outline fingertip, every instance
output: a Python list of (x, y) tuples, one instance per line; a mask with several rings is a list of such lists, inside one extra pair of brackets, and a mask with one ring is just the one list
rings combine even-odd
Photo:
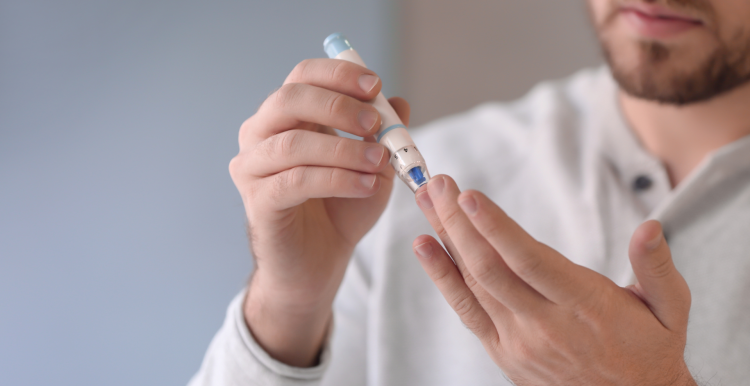
[(428, 235), (424, 234), (421, 235), (416, 237), (413, 242), (413, 247), (415, 247), (418, 245), (428, 242), (433, 242), (434, 238)]
[(458, 199), (458, 203), (462, 210), (469, 216), (474, 216), (478, 211), (478, 204), (476, 199), (473, 194), (466, 194), (462, 193)]
[(431, 258), (434, 254), (435, 250), (435, 240), (431, 236), (425, 235), (421, 235), (416, 238), (413, 243), (413, 248), (415, 255), (419, 258), (423, 259), (427, 259)]
[(366, 100), (372, 100), (374, 99), (381, 93), (382, 89), (382, 82), (380, 78), (378, 76), (378, 81), (374, 87), (367, 93), (366, 97), (370, 99)]
[(360, 99), (364, 101), (369, 101), (377, 97), (377, 95), (381, 92), (382, 88), (382, 79), (374, 72), (366, 68), (363, 68), (364, 72), (359, 76), (357, 82), (359, 87), (361, 91), (361, 95)]
[(664, 239), (663, 234), (663, 230), (660, 222), (656, 220), (648, 220), (639, 226), (634, 233), (631, 243), (631, 251), (640, 254), (654, 252), (660, 247)]
[(437, 197), (441, 195), (445, 190), (445, 188), (448, 183), (450, 178), (446, 175), (437, 175), (432, 177), (426, 185), (429, 193), (431, 197)]
[(490, 217), (497, 218), (498, 214), (504, 217), (508, 217), (502, 209), (482, 192), (475, 190), (466, 190), (468, 191), (461, 192), (458, 197), (458, 204), (466, 214), (473, 218), (473, 216), (480, 212), (480, 206), (482, 215), (489, 215)]
[(654, 236), (662, 233), (662, 227), (661, 223), (657, 220), (652, 219), (646, 221), (639, 226), (645, 229), (643, 230), (649, 233), (647, 234)]
[(460, 193), (459, 198), (460, 200), (462, 196), (463, 197), (467, 197), (470, 196), (475, 198), (476, 199), (487, 199), (486, 195), (485, 195), (480, 191), (473, 189), (469, 189)]
[(380, 189), (382, 184), (381, 180), (381, 176), (377, 175), (379, 174), (374, 174), (375, 176), (375, 181), (371, 187), (370, 190), (371, 195), (375, 195), (379, 190)]
[(444, 179), (446, 183), (449, 183), (456, 184), (453, 178), (448, 175), (444, 174), (443, 174), (438, 175), (443, 179)]
[(385, 146), (376, 143), (374, 146), (366, 146), (364, 152), (365, 157), (368, 162), (366, 167), (376, 173), (381, 171), (387, 166), (391, 164), (389, 162), (390, 154), (388, 150)]
[(652, 252), (656, 251), (661, 245), (664, 239), (662, 233), (658, 232), (653, 238), (649, 239), (648, 238), (644, 244), (644, 246), (648, 252)]
[(365, 73), (360, 75), (358, 79), (358, 83), (360, 87), (365, 94), (366, 97), (373, 96), (370, 99), (374, 98), (378, 93), (381, 87), (381, 83), (380, 79), (376, 74)]
[(370, 136), (380, 127), (381, 123), (381, 118), (379, 112), (374, 108), (369, 107), (367, 104), (363, 106), (367, 106), (359, 112), (357, 116), (357, 122), (362, 132), (356, 133), (351, 133), (361, 136)]
[(463, 200), (472, 199), (476, 200), (483, 197), (480, 196), (482, 196), (481, 192), (480, 192), (476, 190), (470, 189), (459, 193), (458, 198), (457, 198), (460, 203)]
[(359, 178), (360, 188), (364, 193), (364, 197), (370, 197), (374, 195), (379, 191), (381, 183), (380, 178), (377, 174), (370, 174), (362, 173)]

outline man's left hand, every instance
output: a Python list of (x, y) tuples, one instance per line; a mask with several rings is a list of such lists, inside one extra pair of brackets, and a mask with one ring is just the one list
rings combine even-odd
[(415, 240), (414, 249), (424, 269), (466, 326), (478, 337), (493, 360), (515, 384), (520, 386), (535, 385), (696, 385), (684, 361), (687, 323), (691, 300), (688, 286), (673, 264), (670, 251), (658, 222), (649, 220), (637, 229), (631, 240), (629, 255), (638, 283), (626, 288), (620, 287), (604, 276), (572, 262), (551, 248), (535, 240), (484, 195), (476, 191), (461, 192), (453, 180), (446, 176), (437, 176), (417, 192), (417, 202), (447, 248), (448, 252), (432, 237), (422, 235)]

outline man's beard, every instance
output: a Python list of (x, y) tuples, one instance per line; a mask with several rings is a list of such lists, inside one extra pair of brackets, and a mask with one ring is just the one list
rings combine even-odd
[(618, 62), (616, 48), (613, 43), (602, 37), (602, 43), (606, 59), (619, 86), (627, 93), (638, 98), (676, 105), (683, 105), (705, 101), (738, 87), (750, 81), (750, 33), (740, 33), (730, 42), (716, 40), (720, 43), (707, 55), (700, 56), (697, 60), (676, 58), (676, 48), (654, 41), (643, 41), (636, 43), (639, 57), (636, 65), (630, 67)]

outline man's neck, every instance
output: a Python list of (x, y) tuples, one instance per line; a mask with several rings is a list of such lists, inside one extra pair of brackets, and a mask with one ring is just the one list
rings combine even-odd
[(732, 142), (750, 134), (750, 82), (739, 88), (708, 101), (679, 107), (638, 99), (620, 91), (620, 101), (624, 115), (645, 148), (664, 163), (674, 188), (688, 176), (708, 154)]

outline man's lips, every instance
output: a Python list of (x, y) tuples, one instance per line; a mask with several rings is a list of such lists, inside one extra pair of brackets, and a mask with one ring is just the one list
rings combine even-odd
[(686, 15), (663, 7), (649, 4), (637, 4), (621, 8), (620, 13), (637, 34), (647, 38), (658, 39), (664, 39), (675, 36), (689, 30), (703, 26), (704, 24), (701, 20)]

